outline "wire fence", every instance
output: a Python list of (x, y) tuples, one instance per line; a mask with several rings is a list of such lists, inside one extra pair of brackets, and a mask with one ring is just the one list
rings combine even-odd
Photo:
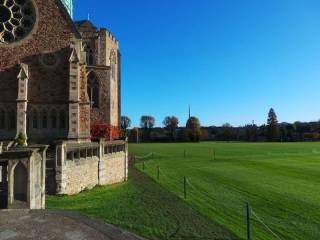
[[(196, 202), (200, 204), (201, 199), (213, 206), (220, 201), (211, 192), (203, 188), (189, 177), (185, 176), (181, 177), (176, 175), (170, 174), (163, 169), (158, 164), (154, 169), (153, 175), (148, 170), (148, 174), (160, 184), (168, 187), (169, 190), (182, 199), (189, 202)], [(247, 240), (252, 240), (251, 236), (253, 232), (263, 232), (265, 236), (267, 232), (271, 235), (269, 239), (284, 240), (276, 232), (276, 230), (269, 226), (260, 215), (257, 214), (254, 208), (245, 202), (240, 203), (238, 200), (231, 199), (227, 199), (228, 202), (239, 206), (237, 209), (238, 213), (245, 217), (240, 227), (245, 234)], [(138, 170), (146, 171), (147, 167), (150, 171), (148, 164), (149, 160), (158, 163), (161, 158), (173, 158), (180, 157), (187, 158), (189, 154), (185, 151), (180, 155), (170, 154), (166, 154), (155, 152), (151, 152), (142, 156), (132, 156), (133, 163)], [(211, 159), (213, 160), (217, 159), (215, 149), (211, 153)], [(234, 192), (238, 190), (229, 188), (224, 191)], [(216, 211), (214, 207), (210, 210)], [(153, 163), (151, 167), (155, 167)], [(229, 219), (232, 217), (230, 213)], [(199, 195), (202, 198), (199, 200)], [(260, 239), (256, 237), (253, 239)], [(224, 214), (229, 215), (226, 212)]]
[[(167, 154), (156, 152), (151, 152), (145, 155), (140, 156), (136, 155), (132, 156), (133, 159), (131, 160), (134, 164), (140, 161), (145, 161), (157, 159), (162, 158), (188, 158), (207, 157), (208, 159), (213, 161), (227, 158), (231, 161), (233, 158), (238, 159), (239, 153), (235, 152), (234, 153), (226, 152), (222, 152), (218, 155), (215, 149), (209, 149), (200, 154), (195, 154), (188, 150), (184, 150), (178, 153), (171, 154)], [(245, 154), (241, 151), (241, 158), (252, 159), (266, 155), (277, 157), (290, 157), (288, 156), (303, 157), (308, 154), (313, 155), (320, 155), (320, 149), (312, 148), (314, 149), (308, 149), (304, 151), (289, 151), (291, 152), (281, 151), (266, 152), (258, 153), (251, 153)]]

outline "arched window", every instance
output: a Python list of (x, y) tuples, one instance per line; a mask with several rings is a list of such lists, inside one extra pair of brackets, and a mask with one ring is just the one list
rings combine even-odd
[(88, 80), (87, 85), (87, 90), (89, 98), (91, 105), (92, 108), (99, 108), (99, 82), (96, 76), (93, 72), (90, 72), (87, 79)]
[(48, 126), (47, 121), (48, 123), (48, 118), (47, 113), (44, 109), (41, 114), (42, 128), (47, 128)]
[(0, 112), (0, 129), (4, 129), (6, 127), (5, 124), (6, 126), (5, 122), (6, 116), (5, 111), (1, 109)]
[(111, 63), (111, 76), (114, 81), (115, 79), (115, 72), (116, 74), (115, 67), (115, 63)]
[(59, 125), (60, 129), (65, 129), (66, 127), (66, 115), (64, 110), (61, 110), (59, 114)]
[(27, 118), (26, 116), (27, 120), (26, 118), (27, 122), (27, 128), (29, 131), (32, 126), (32, 121), (31, 123), (32, 119), (32, 115), (30, 110), (28, 107), (27, 114)]
[(38, 128), (38, 111), (37, 110), (33, 110), (32, 115), (32, 127), (36, 129)]
[(51, 128), (55, 128), (53, 129), (57, 128), (57, 114), (56, 110), (52, 110), (50, 115), (51, 127)]
[(16, 127), (16, 118), (15, 111), (11, 110), (10, 109), (8, 116), (8, 121), (9, 129), (15, 129)]
[(87, 65), (93, 65), (94, 63), (93, 51), (92, 50), (89, 44), (85, 44), (84, 50), (86, 53), (86, 61)]

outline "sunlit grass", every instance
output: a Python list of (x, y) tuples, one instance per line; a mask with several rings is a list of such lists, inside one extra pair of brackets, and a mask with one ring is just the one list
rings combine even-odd
[[(320, 143), (202, 143), (200, 144), (152, 144), (130, 145), (130, 152), (140, 156), (153, 152), (153, 159), (147, 158), (145, 162), (145, 173), (157, 180), (157, 167), (160, 167), (160, 184), (183, 199), (183, 177), (186, 176), (188, 181), (187, 188), (187, 202), (200, 212), (212, 220), (218, 222), (234, 232), (243, 239), (246, 233), (245, 218), (245, 205), (247, 201), (253, 210), (270, 229), (282, 239), (320, 239), (320, 191)], [(252, 231), (253, 239), (278, 239), (272, 233), (252, 216)], [(136, 163), (137, 167), (142, 169), (142, 163)], [(183, 156), (186, 150), (186, 157)]]

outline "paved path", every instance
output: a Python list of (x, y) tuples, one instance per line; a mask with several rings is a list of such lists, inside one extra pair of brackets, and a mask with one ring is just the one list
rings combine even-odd
[(143, 239), (132, 234), (110, 225), (97, 221), (91, 219), (80, 214), (61, 211), (39, 210), (40, 211), (18, 210), (11, 210), (7, 211), (0, 211), (0, 240), (26, 240), (30, 239), (35, 240), (109, 240), (141, 240)]

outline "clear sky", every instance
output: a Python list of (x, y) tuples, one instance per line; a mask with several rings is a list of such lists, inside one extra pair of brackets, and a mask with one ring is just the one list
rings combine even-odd
[(176, 115), (180, 120), (181, 126), (186, 124), (189, 103), (193, 114), (199, 118), (202, 125), (219, 125), (228, 122), (235, 126), (247, 124), (254, 120), (259, 124), (266, 123), (268, 109), (273, 106), (280, 122), (320, 120), (320, 0), (112, 0), (75, 0), (75, 20), (86, 19), (90, 12), (90, 19), (95, 25), (109, 28), (119, 40), (122, 54), (122, 114), (127, 115), (132, 119), (133, 125), (137, 127), (141, 115), (153, 115), (156, 119), (157, 126), (161, 126), (165, 115)]

